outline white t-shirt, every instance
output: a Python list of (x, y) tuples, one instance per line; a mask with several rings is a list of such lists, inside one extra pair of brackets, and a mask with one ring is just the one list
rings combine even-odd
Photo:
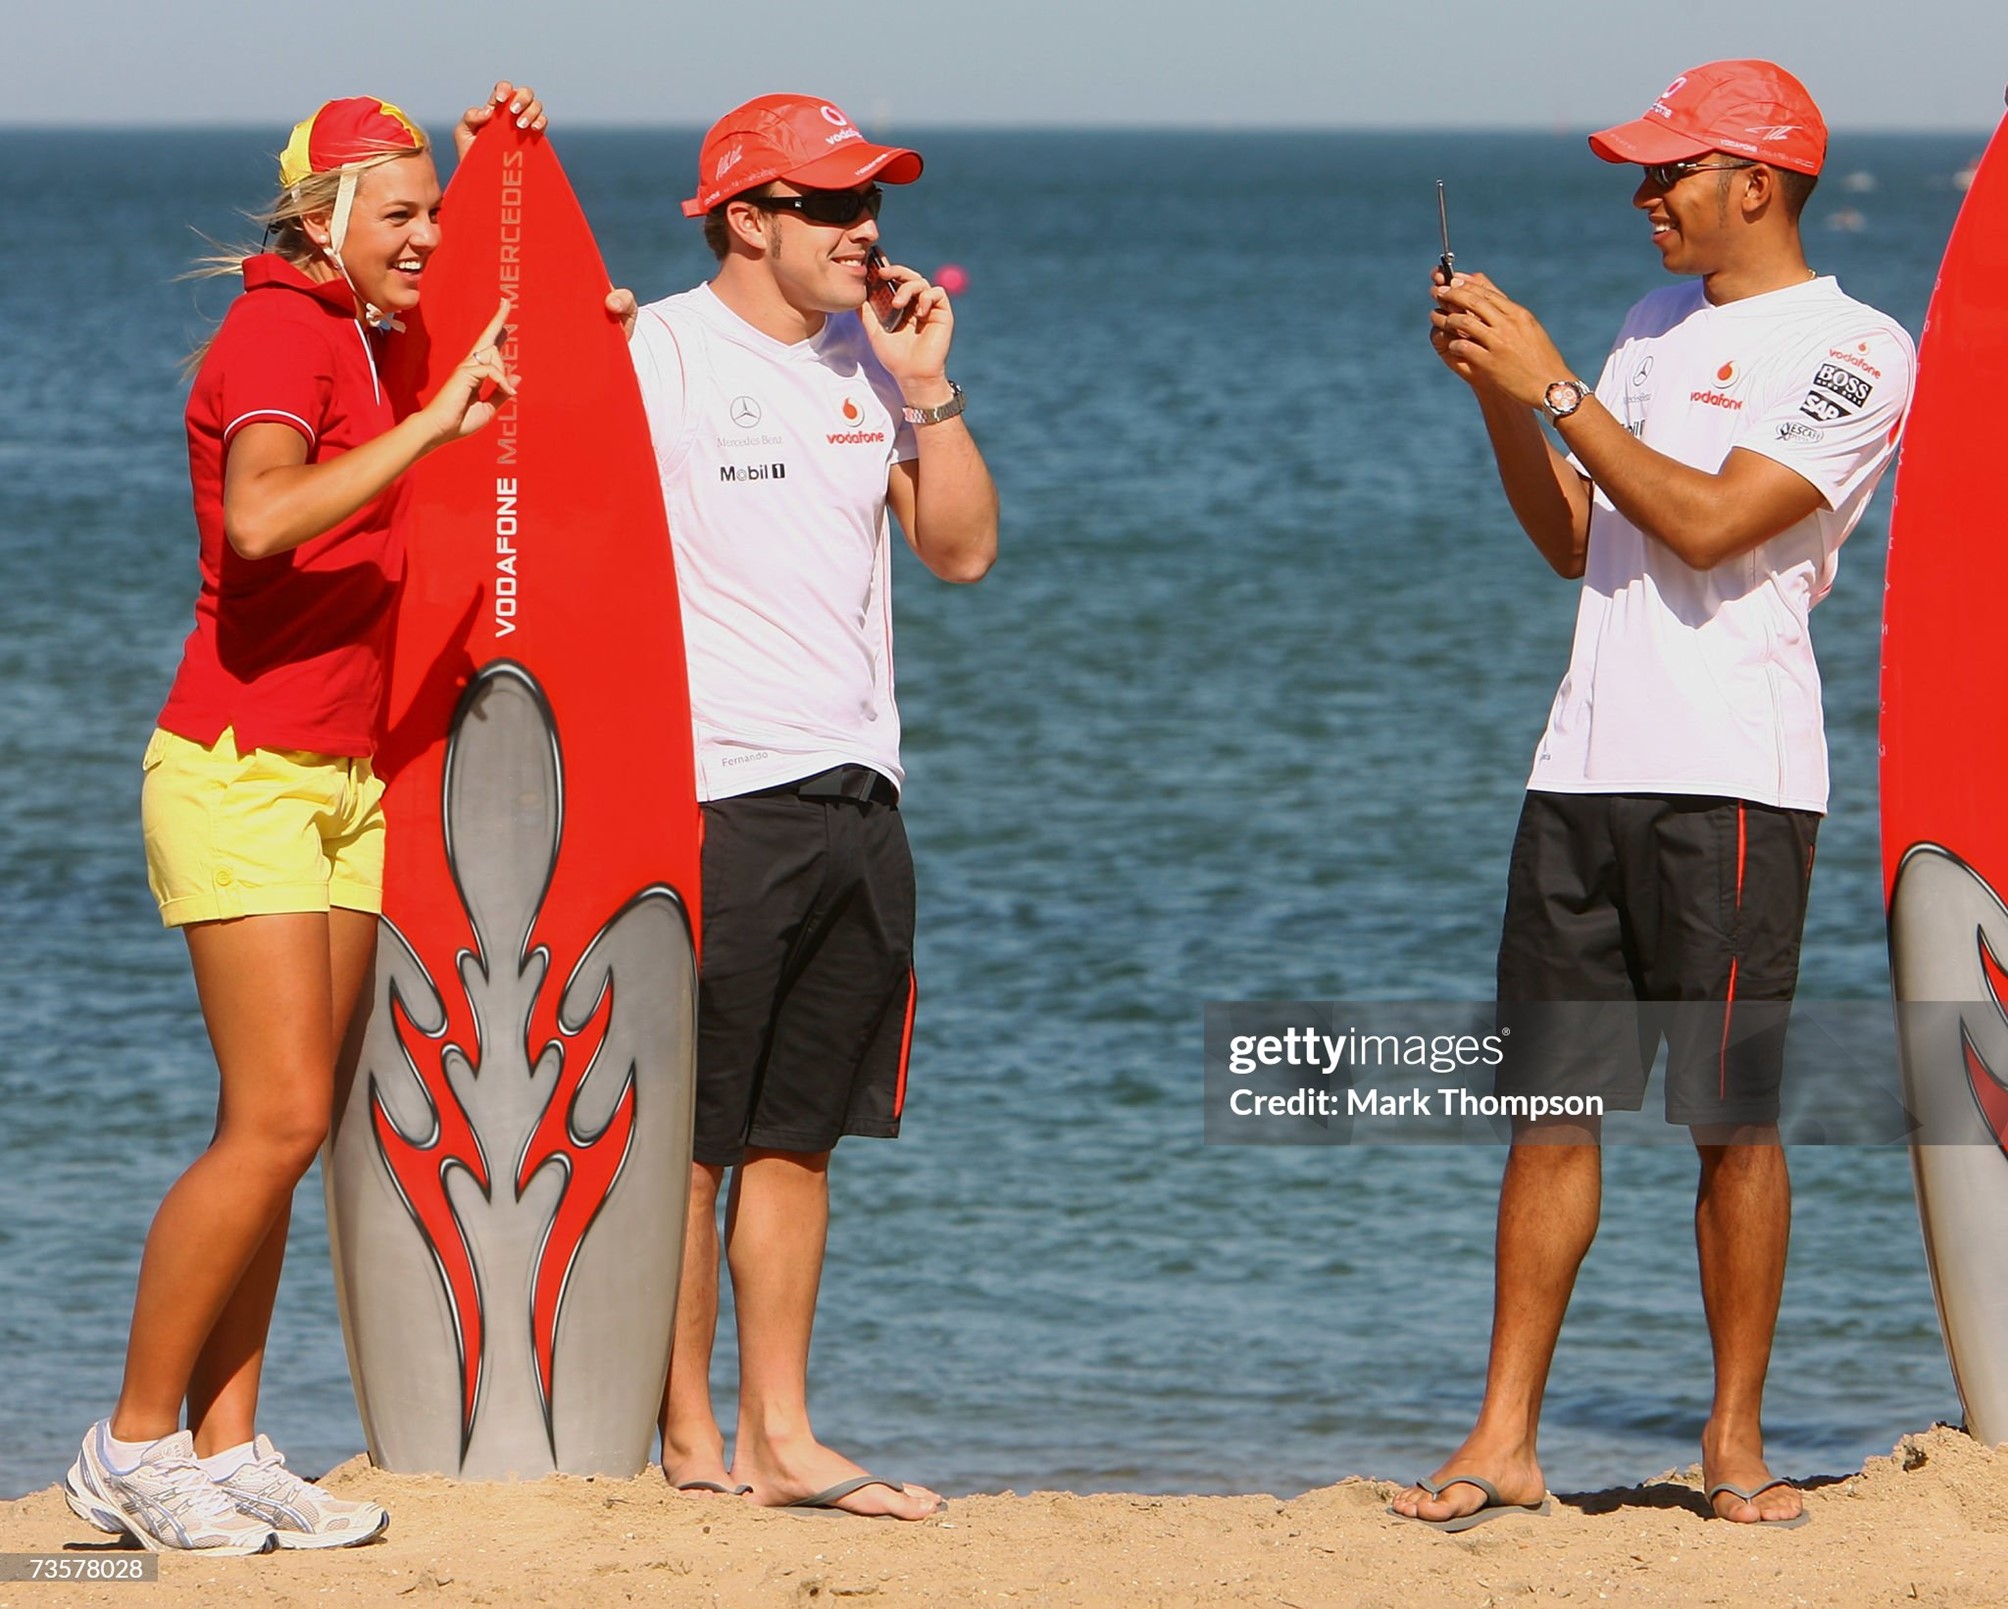
[(1808, 627), (1809, 612), (1832, 586), (1839, 552), (1895, 451), (1915, 368), (1914, 344), (1894, 320), (1845, 296), (1832, 278), (1819, 280), (1714, 307), (1696, 280), (1655, 291), (1632, 308), (1596, 388), (1599, 401), (1650, 447), (1687, 465), (1715, 473), (1733, 448), (1759, 453), (1792, 469), (1819, 490), (1826, 505), (1749, 553), (1706, 570), (1694, 570), (1620, 514), (1600, 489), (1594, 492), (1586, 566), (1571, 660), (1536, 754), (1529, 787), (1562, 792), (1707, 794), (1816, 811), (1827, 808), (1828, 772), (1819, 677)]
[(691, 697), (699, 798), (710, 800), (751, 792), (844, 764), (865, 764), (902, 783), (892, 661), (887, 483), (890, 466), (918, 455), (911, 427), (902, 422), (898, 387), (872, 353), (856, 314), (831, 315), (817, 336), (790, 346), (740, 320), (706, 285), (642, 308), (630, 346), (651, 428), (676, 563)]

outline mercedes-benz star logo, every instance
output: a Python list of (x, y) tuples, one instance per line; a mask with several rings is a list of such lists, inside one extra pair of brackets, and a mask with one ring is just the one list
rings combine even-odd
[(735, 425), (743, 429), (758, 425), (762, 417), (761, 409), (755, 400), (749, 396), (741, 395), (732, 399), (729, 405), (730, 416)]

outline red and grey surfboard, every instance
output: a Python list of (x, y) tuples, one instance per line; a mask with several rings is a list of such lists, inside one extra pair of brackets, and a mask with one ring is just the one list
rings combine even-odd
[(2008, 681), (1999, 647), (2008, 592), (2008, 506), (1996, 460), (1998, 400), (2008, 352), (2008, 122), (1981, 163), (1954, 228), (1929, 308), (1896, 486), (1888, 567), (1882, 690), (1882, 810), (1892, 966), (1906, 1102), (1918, 1125), (1912, 1155), (1919, 1207), (1944, 1340), (1972, 1434), (1989, 1443), (2008, 1440), (2008, 902)]
[(408, 578), (395, 628), (385, 738), (376, 763), (388, 786), (386, 903), (372, 988), (347, 1047), (325, 1175), (336, 1282), (361, 1418), (372, 1457), (385, 1468), (487, 1479), (552, 1472), (634, 1474), (646, 1464), (669, 1353), (689, 1179), (699, 835), (684, 662), (671, 552), (643, 409), (622, 333), (602, 309), (609, 282), (590, 231), (549, 144), (500, 120), (481, 134), (447, 190), (445, 235), (385, 382), (404, 399), (425, 395), (464, 355), (504, 294), (514, 301), (508, 352), (522, 391), (485, 432), (437, 452), (414, 469)]

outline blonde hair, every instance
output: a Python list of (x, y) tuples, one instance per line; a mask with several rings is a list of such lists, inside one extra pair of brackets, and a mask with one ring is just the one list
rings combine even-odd
[[(238, 276), (246, 259), (270, 251), (300, 268), (325, 259), (324, 249), (306, 230), (306, 218), (334, 214), (345, 175), (354, 174), (359, 184), (362, 173), (400, 159), (429, 152), (431, 143), (421, 133), (418, 147), (386, 145), (343, 167), (312, 174), (280, 190), (265, 209), (244, 214), (249, 222), (260, 225), (265, 238), (258, 244), (220, 242), (203, 237), (211, 249), (199, 255), (179, 280)], [(182, 360), (183, 379), (193, 379), (213, 340), (213, 330)]]
[(200, 255), (183, 278), (201, 278), (238, 274), (245, 258), (269, 251), (300, 267), (323, 258), (323, 249), (306, 230), (305, 219), (319, 215), (334, 213), (344, 172), (361, 173), (399, 159), (430, 152), (429, 140), (417, 146), (386, 144), (344, 167), (311, 174), (295, 184), (281, 189), (264, 210), (246, 214), (249, 221), (260, 226), (266, 238), (258, 245), (209, 242), (213, 249)]

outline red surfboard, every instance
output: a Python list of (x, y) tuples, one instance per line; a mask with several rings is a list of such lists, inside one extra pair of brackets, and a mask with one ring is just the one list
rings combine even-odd
[(485, 431), (435, 452), (412, 471), (407, 580), (395, 627), (380, 774), (387, 780), (386, 900), (373, 987), (348, 1044), (325, 1177), (339, 1300), (366, 1440), (380, 1466), (484, 1479), (552, 1472), (634, 1474), (646, 1463), (668, 1357), (688, 1182), (693, 1065), (699, 832), (684, 661), (671, 552), (643, 407), (621, 330), (603, 309), (609, 282), (590, 231), (548, 141), (499, 119), (479, 136), (446, 193), (443, 242), (425, 269), (422, 306), (395, 341), (385, 383), (408, 409), (463, 358), (503, 296), (513, 301), (507, 354), (521, 391)]
[(1998, 402), (2008, 354), (2008, 124), (2002, 125), (1979, 167), (1952, 233), (1928, 312), (1896, 486), (1887, 575), (1882, 693), (1882, 814), (1892, 965), (1906, 1103), (1916, 1122), (1913, 1168), (1942, 1331), (1971, 1432), (1989, 1443), (2008, 1440), (2008, 1007), (2008, 679), (2000, 647), (2008, 588), (2008, 507), (1996, 458)]

